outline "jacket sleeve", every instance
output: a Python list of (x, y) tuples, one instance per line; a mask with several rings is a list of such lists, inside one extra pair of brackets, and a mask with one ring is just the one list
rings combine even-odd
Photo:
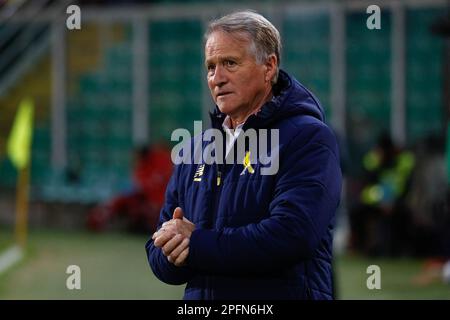
[[(193, 270), (188, 267), (178, 267), (169, 262), (166, 256), (163, 255), (161, 248), (155, 247), (152, 239), (150, 238), (147, 242), (145, 247), (149, 264), (156, 277), (167, 284), (178, 285), (185, 283), (192, 277), (194, 273)], [(180, 166), (177, 165), (168, 184), (165, 197), (165, 202), (160, 214), (158, 229), (159, 229), (163, 222), (172, 219), (172, 214), (174, 210), (178, 205), (177, 178)]]
[(341, 175), (336, 141), (334, 135), (328, 127), (322, 124), (310, 124), (291, 140), (280, 156), (280, 167), (277, 175), (273, 198), (270, 204), (268, 217), (258, 222), (241, 227), (216, 230), (196, 229), (191, 237), (188, 265), (211, 273), (228, 274), (234, 275), (274, 271), (287, 264), (294, 264), (303, 259), (311, 258), (331, 225), (340, 199)]

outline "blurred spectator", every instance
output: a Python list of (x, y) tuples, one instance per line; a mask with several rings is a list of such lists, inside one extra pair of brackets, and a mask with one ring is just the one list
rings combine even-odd
[(439, 282), (443, 282), (450, 285), (450, 260), (432, 259), (434, 260), (427, 260), (424, 265), (420, 273), (412, 279), (413, 284), (420, 286), (425, 286)]
[[(416, 191), (412, 194), (412, 202), (417, 212), (415, 218), (422, 224), (418, 224), (416, 242), (418, 246), (424, 238), (424, 234), (429, 236), (430, 241), (423, 246), (428, 246), (427, 254), (433, 257), (426, 260), (420, 273), (413, 278), (413, 283), (420, 286), (424, 286), (439, 282), (450, 284), (450, 200), (450, 182), (448, 178), (450, 174), (450, 125), (447, 129), (446, 144), (444, 141), (434, 137), (429, 137), (424, 145), (423, 152), (426, 161), (422, 161), (421, 172), (421, 178), (418, 179)], [(421, 219), (417, 219), (418, 215)]]
[(413, 210), (412, 220), (414, 237), (412, 240), (415, 255), (423, 257), (450, 257), (450, 240), (448, 231), (450, 227), (450, 217), (448, 207), (448, 189), (446, 173), (444, 150), (444, 143), (443, 139), (434, 136), (430, 136), (421, 143), (417, 151), (417, 163), (415, 172), (412, 181), (412, 186), (411, 191), (408, 197), (408, 202)]
[(164, 193), (172, 172), (172, 165), (170, 153), (170, 149), (163, 145), (155, 145), (150, 148), (144, 147), (136, 152), (135, 164), (133, 172), (133, 176), (134, 188), (129, 192), (119, 195), (106, 203), (99, 205), (92, 209), (88, 216), (88, 229), (96, 231), (100, 231), (106, 228), (118, 216), (124, 217), (131, 231), (140, 232), (154, 232), (159, 218), (159, 213), (164, 201)]
[(394, 256), (410, 253), (410, 240), (412, 236), (412, 228), (409, 224), (411, 213), (405, 201), (405, 197), (409, 191), (411, 175), (415, 164), (415, 157), (411, 152), (401, 149), (395, 145), (388, 134), (382, 133), (375, 147), (366, 154), (363, 159), (364, 175), (362, 179), (362, 188), (359, 192), (356, 203), (350, 210), (350, 219), (351, 235), (350, 244), (351, 248), (365, 254), (374, 256), (387, 255)]

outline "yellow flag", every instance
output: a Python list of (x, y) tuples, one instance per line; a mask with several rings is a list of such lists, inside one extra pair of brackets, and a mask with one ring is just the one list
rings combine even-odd
[(10, 135), (8, 140), (7, 151), (11, 161), (18, 170), (25, 168), (29, 162), (33, 127), (34, 104), (31, 99), (27, 98), (22, 100), (18, 109)]

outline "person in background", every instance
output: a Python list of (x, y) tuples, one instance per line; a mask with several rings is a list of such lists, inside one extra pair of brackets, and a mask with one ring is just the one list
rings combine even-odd
[(100, 231), (105, 229), (118, 218), (124, 218), (130, 231), (141, 232), (154, 232), (158, 221), (159, 213), (163, 205), (165, 189), (172, 173), (172, 165), (169, 148), (162, 144), (155, 144), (154, 146), (141, 148), (136, 151), (133, 173), (133, 177), (134, 187), (129, 191), (116, 197), (104, 204), (101, 204), (92, 209), (88, 216), (88, 229), (96, 231)]
[(350, 210), (351, 241), (350, 246), (357, 251), (371, 256), (396, 256), (406, 254), (411, 250), (409, 246), (412, 235), (412, 229), (410, 223), (411, 212), (406, 203), (405, 198), (410, 188), (410, 182), (415, 164), (415, 158), (412, 152), (401, 149), (394, 144), (388, 133), (381, 133), (376, 145), (364, 156), (363, 161), (364, 174), (363, 179), (363, 186), (356, 205)]

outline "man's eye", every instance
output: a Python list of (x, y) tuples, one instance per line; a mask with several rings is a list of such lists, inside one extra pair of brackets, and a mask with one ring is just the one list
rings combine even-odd
[(226, 60), (225, 62), (225, 66), (230, 67), (235, 66), (236, 64), (234, 61), (230, 60)]
[(215, 68), (215, 66), (213, 65), (208, 65), (207, 68), (208, 71), (213, 71)]

